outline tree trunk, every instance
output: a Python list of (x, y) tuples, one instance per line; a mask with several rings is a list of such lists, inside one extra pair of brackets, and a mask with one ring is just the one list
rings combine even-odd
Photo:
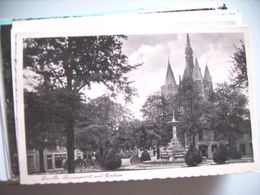
[(192, 143), (195, 148), (196, 145), (195, 140), (195, 136), (197, 135), (193, 134), (192, 135)]
[(68, 105), (71, 109), (71, 111), (72, 112), (68, 113), (67, 124), (67, 130), (66, 128), (67, 136), (67, 148), (68, 166), (68, 173), (75, 173), (74, 156), (74, 114), (75, 110), (73, 104), (73, 98), (71, 95), (73, 94), (72, 81), (72, 72), (70, 56), (71, 54), (71, 41), (69, 37), (68, 39), (68, 48), (64, 53), (64, 66), (67, 83), (67, 86), (66, 86), (68, 94)]
[(160, 159), (160, 147), (158, 145), (156, 151), (157, 155), (157, 159)]
[(45, 148), (41, 147), (39, 149), (39, 162), (40, 168), (39, 172), (41, 173), (45, 172), (44, 163), (44, 157), (43, 153), (44, 149)]
[(75, 173), (74, 156), (74, 119), (72, 114), (69, 114), (72, 116), (68, 118), (67, 125), (67, 130), (66, 128), (67, 134), (67, 148), (68, 164), (68, 173)]

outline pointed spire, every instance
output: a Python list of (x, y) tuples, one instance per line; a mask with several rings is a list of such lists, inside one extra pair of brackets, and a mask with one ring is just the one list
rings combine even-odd
[(187, 35), (187, 48), (188, 46), (191, 47), (190, 44), (190, 40), (188, 32)]
[(208, 68), (207, 64), (205, 69), (204, 76), (204, 81), (212, 83), (212, 78), (208, 69)]
[(185, 39), (187, 39), (186, 43), (186, 47), (185, 52), (187, 54), (193, 54), (193, 51), (191, 47), (189, 35), (187, 32), (187, 38)]
[(165, 85), (171, 85), (176, 86), (176, 82), (174, 76), (170, 63), (170, 60), (168, 55), (168, 64), (166, 76), (165, 83)]
[(202, 78), (201, 70), (199, 66), (197, 58), (195, 58), (195, 63), (192, 75), (193, 80), (196, 81), (203, 81), (203, 76)]
[(189, 34), (187, 34), (187, 40), (186, 45), (185, 52), (186, 66), (189, 66), (192, 71), (194, 67), (193, 56), (193, 51), (191, 47), (190, 41)]

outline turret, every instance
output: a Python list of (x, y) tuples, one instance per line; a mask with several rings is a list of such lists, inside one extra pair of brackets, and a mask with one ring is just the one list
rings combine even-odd
[(209, 71), (207, 64), (205, 69), (204, 76), (204, 81), (203, 79), (204, 84), (205, 96), (208, 101), (210, 97), (211, 97), (213, 93), (213, 85), (212, 78)]
[(212, 83), (212, 78), (208, 69), (208, 68), (207, 64), (205, 69), (204, 76), (204, 82)]
[(169, 57), (168, 60), (168, 64), (166, 76), (165, 81), (165, 85), (171, 85), (176, 86), (176, 83), (173, 72), (171, 67)]
[(199, 66), (197, 58), (195, 58), (195, 63), (194, 68), (192, 74), (193, 81), (201, 81), (202, 83), (203, 79), (202, 74), (201, 75), (201, 70)]
[(195, 58), (195, 63), (194, 68), (192, 74), (192, 76), (194, 84), (194, 88), (197, 92), (199, 95), (199, 96), (203, 97), (205, 96), (204, 91), (204, 84), (203, 79), (197, 58)]
[(168, 63), (166, 75), (165, 80), (165, 85), (161, 86), (161, 92), (163, 96), (167, 98), (167, 97), (174, 96), (178, 91), (178, 85), (176, 83), (173, 72), (171, 66), (169, 58), (168, 59)]

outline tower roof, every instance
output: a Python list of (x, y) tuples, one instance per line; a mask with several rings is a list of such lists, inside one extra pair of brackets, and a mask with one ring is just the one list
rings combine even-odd
[(166, 76), (165, 81), (165, 85), (172, 85), (176, 86), (176, 82), (174, 76), (170, 63), (169, 56), (168, 59), (168, 64)]
[(185, 52), (187, 54), (193, 54), (193, 51), (191, 47), (190, 42), (189, 34), (187, 32), (187, 38), (185, 39), (187, 39), (186, 43), (186, 47)]
[(202, 81), (203, 79), (201, 72), (201, 70), (199, 66), (197, 58), (196, 57), (195, 62), (194, 69), (193, 70), (192, 77), (194, 81)]
[(188, 80), (192, 78), (192, 68), (191, 70), (190, 66), (186, 66), (185, 70), (184, 71), (182, 81), (185, 82), (185, 80)]
[(208, 68), (207, 64), (205, 69), (204, 76), (204, 81), (211, 82), (212, 82), (212, 78), (208, 69)]

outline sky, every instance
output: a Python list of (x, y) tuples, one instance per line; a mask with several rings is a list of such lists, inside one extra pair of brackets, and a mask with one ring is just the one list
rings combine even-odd
[[(142, 119), (142, 113), (139, 111), (149, 95), (160, 93), (161, 86), (164, 85), (168, 63), (168, 59), (169, 59), (177, 84), (179, 84), (179, 74), (182, 78), (186, 64), (185, 57), (186, 40), (187, 34), (183, 33), (181, 34), (168, 34), (146, 35), (129, 35), (127, 40), (123, 41), (122, 49), (123, 53), (128, 57), (128, 63), (133, 65), (141, 63), (143, 65), (134, 70), (130, 71), (127, 75), (129, 81), (133, 81), (132, 86), (136, 88), (138, 95), (133, 97), (133, 103), (126, 103), (122, 95), (119, 94), (115, 100), (116, 102), (121, 104), (130, 110), (137, 119)], [(235, 49), (233, 45), (241, 45), (240, 40), (243, 40), (243, 33), (189, 33), (190, 44), (197, 59), (203, 76), (206, 65), (207, 65), (212, 77), (213, 83), (213, 88), (218, 83), (223, 82), (228, 79), (232, 65), (232, 61), (231, 57)], [(92, 99), (105, 94), (109, 94), (109, 93), (104, 85), (92, 83), (91, 89), (84, 88), (82, 92), (88, 98)], [(35, 74), (31, 71), (28, 70), (24, 72), (25, 81), (25, 85), (29, 90), (33, 90), (39, 79), (39, 75)]]
[[(130, 35), (127, 40), (123, 44), (123, 53), (128, 56), (129, 64), (135, 64), (142, 63), (142, 66), (128, 73), (128, 79), (134, 83), (131, 85), (137, 89), (138, 95), (133, 98), (133, 104), (125, 103), (120, 95), (118, 97), (117, 102), (125, 106), (132, 111), (135, 117), (141, 119), (142, 117), (141, 108), (148, 96), (160, 92), (160, 87), (164, 84), (169, 57), (170, 62), (177, 84), (179, 83), (179, 75), (182, 77), (186, 65), (185, 58), (186, 34), (161, 34), (159, 35)], [(216, 83), (220, 83), (228, 79), (228, 77), (232, 64), (231, 56), (233, 55), (234, 49), (233, 45), (240, 45), (240, 40), (243, 40), (243, 33), (204, 33), (196, 34), (192, 33), (189, 34), (191, 46), (193, 50), (194, 54), (197, 58), (203, 75), (204, 75), (205, 67), (207, 65), (211, 74), (213, 81), (215, 87)], [(94, 98), (106, 93), (106, 89), (104, 86), (96, 85), (92, 85), (92, 90), (87, 92), (89, 98)]]

